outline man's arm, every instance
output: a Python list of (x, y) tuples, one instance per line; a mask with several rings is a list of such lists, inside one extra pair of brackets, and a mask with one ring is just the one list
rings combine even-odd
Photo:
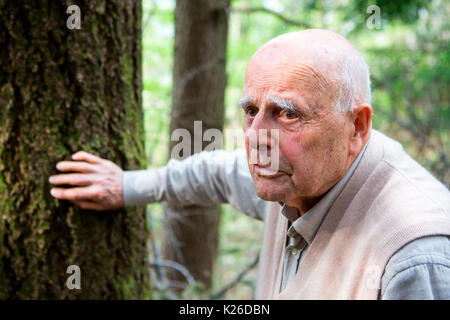
[(58, 163), (57, 168), (62, 171), (75, 171), (79, 173), (58, 175), (50, 178), (51, 183), (57, 185), (65, 184), (75, 186), (69, 189), (59, 188), (52, 189), (52, 194), (55, 198), (70, 200), (85, 209), (104, 210), (109, 210), (132, 205), (143, 205), (150, 202), (167, 201), (183, 205), (187, 204), (208, 205), (222, 203), (229, 203), (238, 210), (259, 219), (263, 219), (266, 202), (256, 195), (246, 161), (245, 151), (239, 150), (228, 152), (221, 150), (198, 153), (182, 161), (170, 160), (166, 166), (158, 169), (123, 171), (111, 161), (100, 158), (85, 152), (77, 152), (72, 158), (80, 161), (65, 161)]
[(147, 170), (125, 171), (123, 178), (123, 197), (125, 205), (142, 205), (146, 203), (166, 201), (182, 205), (210, 205), (222, 203), (229, 203), (238, 210), (258, 219), (263, 219), (266, 202), (256, 195), (250, 173), (247, 166), (245, 150), (236, 150), (232, 152), (221, 150), (214, 151), (204, 151), (180, 161), (171, 159), (165, 167)]
[(385, 272), (382, 278), (382, 299), (387, 300), (434, 300), (450, 299), (450, 238), (446, 236), (429, 236), (421, 238), (415, 240), (405, 246), (392, 256), (385, 269)]

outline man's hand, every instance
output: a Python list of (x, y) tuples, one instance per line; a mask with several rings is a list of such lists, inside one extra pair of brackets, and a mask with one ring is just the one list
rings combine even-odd
[(52, 196), (58, 199), (62, 199), (72, 201), (83, 209), (104, 210), (111, 210), (118, 209), (124, 206), (122, 185), (123, 173), (122, 169), (109, 160), (101, 158), (83, 151), (72, 154), (72, 159), (77, 161), (64, 161), (57, 163), (56, 168), (61, 171), (66, 172), (77, 172), (51, 176), (48, 181), (54, 185), (70, 185), (75, 187), (69, 188), (52, 188), (51, 191)]

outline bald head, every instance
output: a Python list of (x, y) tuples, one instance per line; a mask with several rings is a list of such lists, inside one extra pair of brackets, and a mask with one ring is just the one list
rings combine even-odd
[(302, 31), (284, 34), (269, 41), (256, 52), (250, 61), (246, 73), (246, 85), (255, 85), (255, 80), (264, 83), (266, 78), (273, 77), (274, 73), (279, 75), (284, 79), (290, 79), (294, 81), (303, 81), (306, 88), (313, 92), (316, 104), (330, 103), (339, 111), (348, 111), (358, 104), (366, 103), (370, 105), (370, 79), (368, 67), (358, 51), (348, 40), (336, 33), (330, 31), (317, 29), (311, 29)]

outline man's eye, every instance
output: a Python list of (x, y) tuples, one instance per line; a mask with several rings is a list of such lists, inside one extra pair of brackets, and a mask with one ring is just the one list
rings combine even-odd
[(284, 118), (288, 120), (298, 119), (296, 118), (300, 117), (295, 112), (283, 110), (280, 114), (282, 118)]
[(257, 110), (253, 108), (248, 108), (246, 111), (249, 116), (252, 117), (256, 116), (257, 112)]

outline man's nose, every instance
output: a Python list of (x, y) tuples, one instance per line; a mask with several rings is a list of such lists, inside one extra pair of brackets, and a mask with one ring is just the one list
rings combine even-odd
[(245, 135), (246, 144), (248, 147), (250, 163), (259, 163), (264, 165), (269, 163), (269, 157), (271, 157), (273, 149), (278, 147), (278, 134), (277, 129), (271, 127), (263, 117), (258, 114), (253, 121), (251, 126), (246, 130)]
[(263, 112), (259, 112), (255, 117), (252, 122), (250, 127), (248, 127), (245, 133), (245, 137), (253, 144), (257, 146), (262, 145), (266, 145), (269, 149), (271, 145), (271, 134), (273, 130), (270, 121), (267, 117)]
[(267, 110), (266, 110), (263, 108), (261, 108), (254, 118), (251, 124), (250, 128), (251, 128), (256, 131), (260, 129), (268, 129), (269, 123), (268, 124)]

